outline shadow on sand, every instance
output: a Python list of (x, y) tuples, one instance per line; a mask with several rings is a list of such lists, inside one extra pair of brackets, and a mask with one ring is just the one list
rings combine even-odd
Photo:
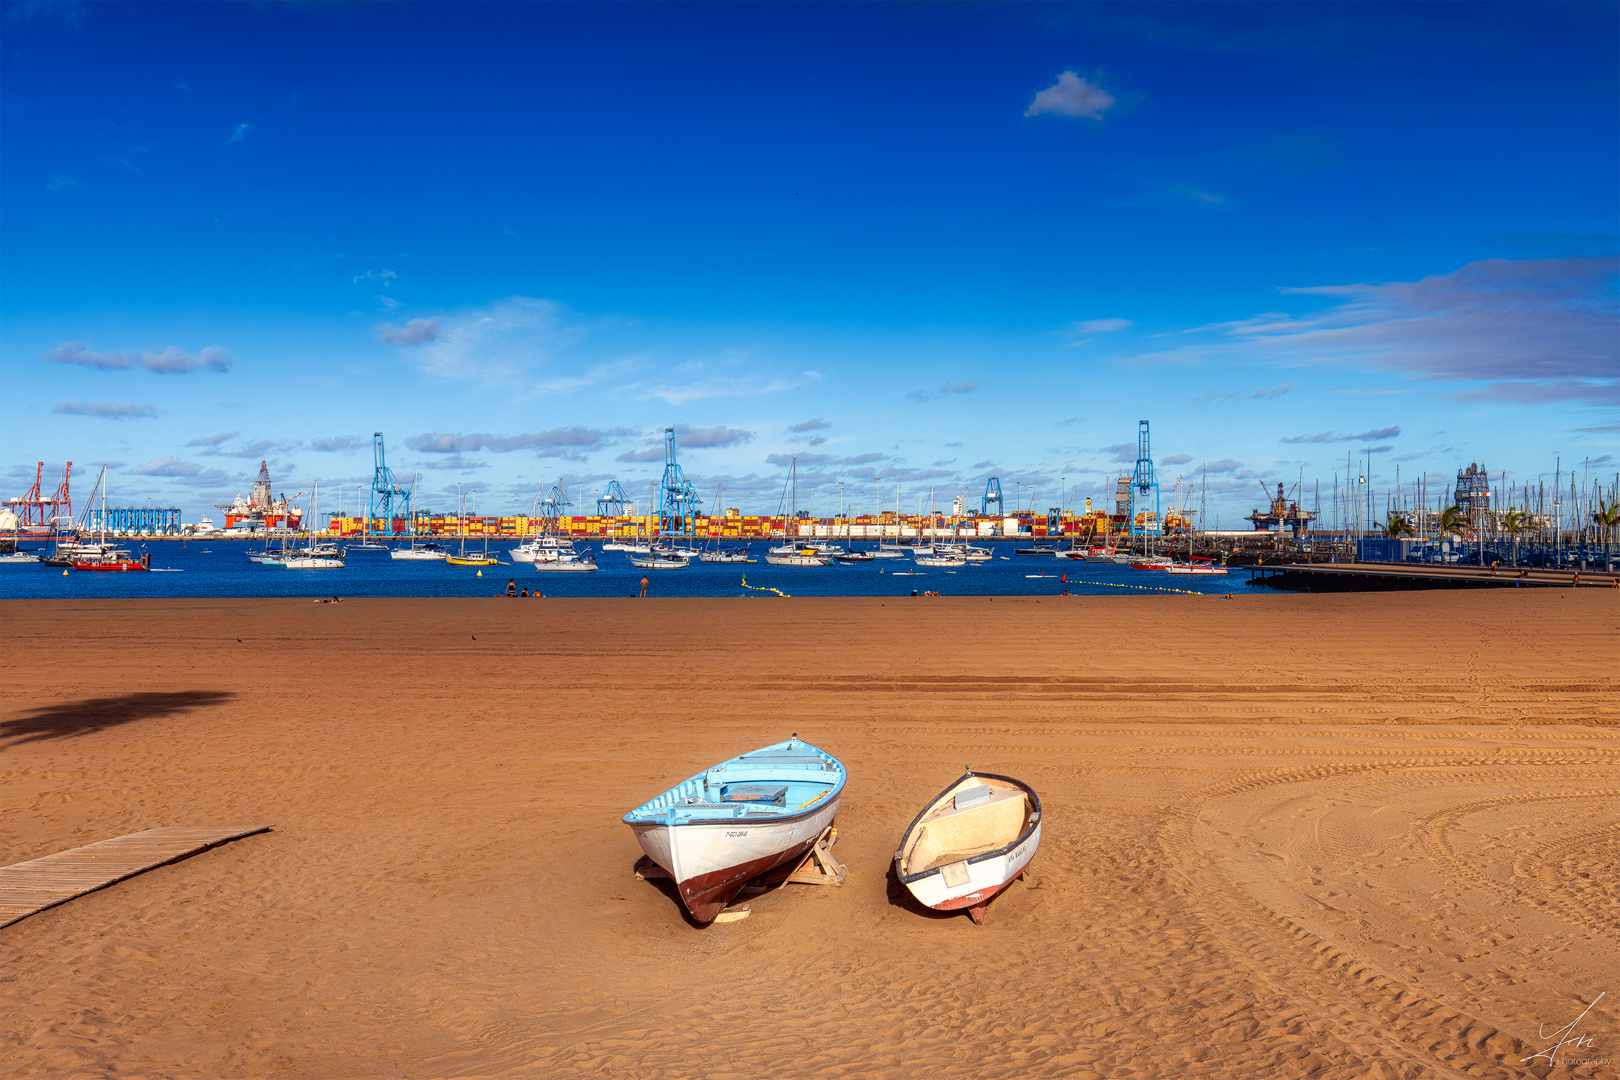
[(12, 739), (11, 746), (89, 734), (137, 721), (181, 714), (222, 703), (234, 697), (232, 692), (195, 690), (176, 692), (142, 692), (113, 697), (94, 698), (36, 708), (17, 718), (0, 721), (0, 739)]

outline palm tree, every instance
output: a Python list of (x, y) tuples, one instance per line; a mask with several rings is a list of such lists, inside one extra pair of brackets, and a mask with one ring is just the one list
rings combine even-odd
[(1511, 509), (1501, 520), (1501, 525), (1504, 531), (1508, 533), (1512, 541), (1512, 563), (1517, 566), (1517, 544), (1519, 535), (1531, 528), (1531, 522), (1528, 514), (1522, 510)]
[(1386, 522), (1382, 524), (1375, 522), (1375, 526), (1383, 529), (1386, 540), (1397, 540), (1402, 536), (1411, 536), (1415, 532), (1412, 523), (1403, 513), (1396, 511), (1389, 511)]
[(1598, 508), (1592, 515), (1594, 521), (1602, 527), (1604, 540), (1605, 570), (1612, 570), (1610, 555), (1610, 540), (1620, 523), (1620, 501), (1608, 502), (1600, 498)]
[(1443, 539), (1455, 535), (1459, 537), (1467, 533), (1470, 527), (1470, 523), (1466, 512), (1460, 506), (1454, 505), (1443, 509), (1438, 520), (1437, 531)]

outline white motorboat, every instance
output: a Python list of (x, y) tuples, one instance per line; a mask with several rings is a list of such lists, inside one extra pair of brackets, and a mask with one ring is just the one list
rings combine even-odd
[(848, 774), (842, 762), (797, 737), (733, 757), (688, 779), (623, 816), (648, 858), (670, 875), (692, 919), (709, 924), (753, 878), (806, 855), (835, 818)]
[(543, 536), (518, 546), (509, 551), (512, 562), (522, 562), (533, 563), (541, 561), (556, 561), (562, 554), (573, 550), (573, 540), (548, 536)]
[(432, 542), (414, 543), (408, 548), (397, 548), (390, 551), (390, 558), (394, 560), (413, 561), (443, 561), (449, 554), (447, 550)]
[(1196, 564), (1178, 564), (1167, 567), (1165, 572), (1175, 575), (1213, 576), (1226, 576), (1229, 572), (1228, 567), (1194, 563)]
[(0, 565), (21, 564), (38, 564), (41, 560), (39, 553), (32, 551), (16, 551), (0, 555)]
[(750, 563), (754, 561), (749, 555), (746, 549), (725, 549), (702, 552), (699, 556), (700, 561), (706, 563)]
[(303, 553), (286, 557), (275, 564), (291, 569), (314, 569), (343, 568), (346, 564), (341, 556)]
[(931, 555), (929, 556), (919, 556), (914, 559), (915, 565), (934, 568), (959, 568), (967, 565), (968, 561), (965, 557), (957, 555)]
[(1041, 803), (1031, 787), (1013, 778), (969, 771), (928, 803), (908, 827), (895, 854), (896, 875), (917, 900), (936, 911), (967, 910), (976, 923), (982, 923), (988, 903), (1024, 872), (1039, 846), (1041, 831)]
[(815, 548), (803, 547), (788, 553), (779, 553), (774, 550), (766, 555), (766, 562), (772, 566), (807, 567), (836, 565), (836, 556), (826, 554)]
[(599, 567), (591, 556), (572, 553), (567, 553), (548, 559), (538, 559), (531, 564), (537, 572), (573, 573), (597, 571)]
[(651, 544), (644, 542), (617, 540), (611, 540), (602, 544), (601, 551), (617, 551), (635, 554), (651, 554)]
[(673, 558), (658, 554), (643, 556), (627, 555), (628, 560), (636, 569), (653, 570), (669, 570), (687, 568), (690, 564), (690, 560), (683, 558)]

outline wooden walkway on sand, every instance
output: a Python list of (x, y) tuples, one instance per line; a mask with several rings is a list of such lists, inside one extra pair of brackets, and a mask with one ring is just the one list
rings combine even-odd
[(247, 827), (157, 827), (0, 868), (0, 928), (27, 916), (156, 867), (176, 861), (231, 840), (270, 830), (270, 825)]

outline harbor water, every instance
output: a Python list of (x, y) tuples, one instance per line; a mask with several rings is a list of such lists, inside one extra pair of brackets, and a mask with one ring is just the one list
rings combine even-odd
[[(775, 567), (764, 562), (767, 542), (744, 545), (756, 563), (698, 563), (676, 570), (640, 570), (621, 552), (602, 552), (597, 543), (576, 543), (576, 551), (593, 554), (601, 569), (590, 573), (546, 573), (510, 560), (511, 542), (490, 545), (502, 564), (479, 568), (448, 565), (442, 562), (394, 560), (383, 550), (351, 550), (342, 568), (301, 570), (253, 563), (246, 554), (263, 546), (242, 541), (194, 540), (152, 542), (150, 572), (67, 571), (37, 563), (0, 565), (0, 597), (11, 599), (162, 597), (476, 597), (503, 594), (509, 580), (524, 589), (558, 597), (636, 596), (643, 575), (648, 579), (650, 597), (776, 596), (775, 588), (791, 596), (906, 596), (927, 591), (956, 596), (1014, 596), (1081, 595), (1217, 594), (1246, 589), (1249, 573), (1234, 568), (1229, 575), (1205, 577), (1136, 570), (1115, 562), (1058, 560), (1052, 554), (1015, 555), (1010, 545), (995, 545), (993, 561), (950, 569), (915, 566), (910, 557), (819, 567)], [(124, 544), (139, 556), (139, 542)]]

